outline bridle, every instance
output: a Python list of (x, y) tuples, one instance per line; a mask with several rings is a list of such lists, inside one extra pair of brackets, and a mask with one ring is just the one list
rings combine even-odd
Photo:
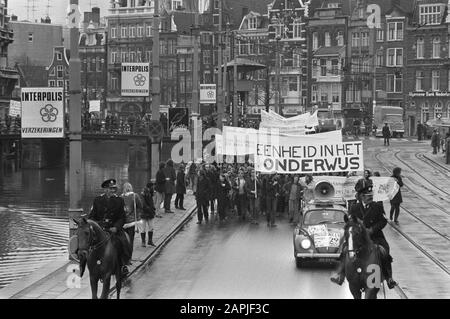
[[(353, 244), (352, 230), (353, 226), (351, 226), (348, 230), (348, 243), (347, 252), (352, 259), (355, 255), (357, 256), (360, 252), (362, 250), (362, 246), (356, 249), (353, 248)], [(352, 247), (350, 247), (351, 245)]]
[(107, 232), (106, 234), (106, 238), (100, 242), (95, 244), (94, 243), (96, 240), (95, 232), (93, 226), (89, 224), (89, 230), (88, 245), (88, 249), (90, 253), (96, 250), (104, 245), (111, 237)]

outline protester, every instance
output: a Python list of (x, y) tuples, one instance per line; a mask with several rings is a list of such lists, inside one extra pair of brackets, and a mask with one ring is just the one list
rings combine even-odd
[(185, 210), (184, 205), (184, 194), (186, 194), (186, 182), (184, 170), (184, 165), (180, 165), (177, 175), (176, 180), (176, 190), (175, 207), (176, 209)]
[(250, 178), (247, 179), (245, 185), (246, 192), (246, 196), (248, 200), (249, 206), (249, 210), (251, 222), (251, 224), (255, 224), (255, 225), (259, 224), (258, 219), (258, 212), (256, 208), (257, 189), (255, 172), (252, 171), (250, 174)]
[(121, 196), (124, 201), (125, 215), (126, 213), (125, 223), (123, 227), (129, 238), (130, 242), (131, 249), (131, 253), (133, 253), (135, 231), (137, 231), (136, 225), (138, 221), (138, 216), (140, 217), (142, 213), (143, 204), (139, 195), (133, 192), (133, 188), (130, 183), (126, 182), (123, 186), (123, 192)]
[(290, 224), (291, 223), (296, 223), (298, 222), (299, 212), (299, 206), (301, 197), (302, 187), (299, 183), (299, 178), (298, 176), (294, 176), (293, 181), (290, 186), (289, 195), (289, 215), (288, 215)]
[(159, 165), (159, 169), (157, 173), (156, 174), (156, 185), (155, 189), (156, 191), (156, 201), (155, 205), (156, 213), (156, 217), (162, 218), (160, 217), (162, 217), (159, 213), (161, 208), (161, 204), (164, 202), (165, 194), (165, 189), (166, 179), (164, 171), (165, 165), (162, 161)]
[(141, 246), (146, 248), (146, 234), (148, 234), (148, 240), (147, 245), (154, 246), (153, 239), (154, 225), (155, 209), (153, 200), (154, 186), (152, 182), (149, 182), (143, 190), (141, 194), (142, 202), (142, 210), (140, 218), (141, 218), (140, 222), (138, 223), (138, 227), (141, 237), (142, 242)]
[(219, 221), (222, 222), (226, 219), (226, 214), (228, 206), (229, 200), (229, 193), (231, 189), (231, 186), (229, 182), (226, 178), (225, 173), (224, 175), (223, 173), (219, 175), (219, 181), (217, 193), (217, 210), (219, 217)]
[(171, 200), (173, 195), (176, 191), (175, 183), (176, 179), (176, 174), (173, 161), (170, 158), (166, 163), (164, 170), (165, 180), (166, 180), (165, 184), (164, 205), (165, 213), (174, 213), (171, 209)]
[(243, 170), (242, 169), (239, 173), (238, 178), (236, 178), (233, 188), (234, 188), (236, 193), (237, 199), (237, 208), (238, 216), (243, 220), (245, 220), (247, 211), (246, 206), (246, 202), (247, 198), (246, 193), (246, 183)]
[(392, 177), (394, 178), (399, 186), (399, 189), (397, 193), (394, 197), (390, 202), (391, 203), (390, 216), (390, 220), (392, 221), (394, 216), (394, 223), (398, 224), (398, 220), (400, 209), (400, 204), (402, 203), (402, 199), (401, 188), (404, 185), (402, 180), (401, 173), (401, 168), (397, 167), (395, 168), (394, 168)]
[(437, 130), (438, 129), (434, 129), (431, 139), (431, 145), (433, 149), (433, 154), (437, 154), (437, 152), (439, 145), (440, 141), (439, 140), (439, 136)]
[(209, 191), (211, 186), (205, 171), (202, 167), (199, 172), (199, 175), (195, 185), (194, 186), (194, 194), (196, 198), (197, 206), (197, 214), (198, 220), (197, 224), (201, 224), (204, 218), (207, 224), (209, 219), (208, 213)]

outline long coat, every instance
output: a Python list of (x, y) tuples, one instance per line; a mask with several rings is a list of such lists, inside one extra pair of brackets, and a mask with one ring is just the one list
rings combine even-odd
[(385, 126), (384, 126), (382, 130), (383, 137), (385, 138), (389, 138), (391, 134), (390, 135), (390, 131), (389, 127)]
[(350, 216), (355, 216), (361, 220), (367, 229), (371, 228), (372, 230), (370, 237), (374, 243), (381, 245), (389, 251), (389, 248), (382, 230), (387, 224), (387, 220), (384, 216), (385, 214), (384, 209), (382, 203), (373, 202), (369, 204), (369, 208), (365, 209), (362, 203), (357, 204), (352, 206), (350, 210)]
[(88, 218), (97, 222), (103, 227), (107, 228), (114, 227), (121, 229), (125, 222), (126, 217), (124, 208), (125, 204), (123, 199), (114, 194), (109, 198), (104, 194), (95, 198)]
[(186, 188), (185, 175), (184, 171), (178, 171), (177, 177), (176, 180), (176, 193), (179, 194), (186, 194)]
[(210, 191), (211, 185), (209, 179), (205, 176), (200, 176), (197, 180), (196, 188), (195, 192), (196, 200), (201, 203), (206, 203), (209, 201), (210, 197)]
[(142, 199), (143, 208), (141, 213), (140, 218), (145, 220), (152, 219), (155, 217), (155, 208), (153, 200), (152, 192), (145, 190), (140, 195)]
[(440, 142), (440, 138), (438, 134), (433, 133), (432, 137), (431, 138), (431, 146), (434, 147), (438, 147)]
[(397, 176), (391, 176), (396, 179), (398, 184), (400, 187), (400, 188), (397, 193), (392, 199), (390, 202), (392, 204), (399, 204), (403, 202), (402, 200), (401, 187), (403, 187), (404, 183), (403, 185), (402, 178), (400, 176), (396, 177)]
[(156, 183), (155, 188), (156, 192), (161, 193), (165, 193), (165, 183), (166, 183), (164, 171), (163, 169), (159, 169), (156, 175)]
[[(172, 194), (176, 193), (175, 180), (176, 182), (176, 173), (174, 168), (169, 166), (166, 166), (164, 169), (164, 173), (166, 178), (165, 189), (165, 193), (168, 194)], [(168, 181), (167, 179), (168, 177)]]

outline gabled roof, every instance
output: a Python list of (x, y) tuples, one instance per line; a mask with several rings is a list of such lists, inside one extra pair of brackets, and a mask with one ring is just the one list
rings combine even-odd
[(345, 52), (345, 46), (333, 46), (329, 47), (321, 47), (316, 50), (313, 54), (313, 56), (317, 57), (322, 56), (338, 56)]
[(25, 65), (16, 64), (16, 67), (19, 73), (20, 77), (20, 83), (22, 87), (48, 87), (48, 73), (45, 66)]

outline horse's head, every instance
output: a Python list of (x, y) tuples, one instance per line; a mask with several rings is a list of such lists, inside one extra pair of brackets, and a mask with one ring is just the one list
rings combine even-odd
[(353, 258), (359, 254), (369, 245), (369, 237), (365, 227), (356, 217), (352, 217), (347, 223), (345, 229), (345, 238), (348, 244), (348, 252), (350, 257)]
[(80, 276), (82, 277), (84, 273), (88, 255), (90, 247), (94, 245), (97, 240), (97, 236), (91, 221), (83, 217), (80, 221), (74, 220), (74, 222), (78, 225), (77, 232), (77, 254), (80, 261)]

